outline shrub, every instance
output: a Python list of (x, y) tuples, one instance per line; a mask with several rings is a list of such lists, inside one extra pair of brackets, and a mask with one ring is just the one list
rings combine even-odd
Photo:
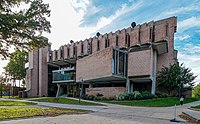
[(143, 91), (142, 93), (141, 91), (142, 99), (150, 99), (154, 98), (154, 94), (153, 96), (149, 91)]
[(133, 92), (129, 94), (128, 93), (128, 98), (126, 99), (131, 100), (138, 100), (142, 99), (142, 96), (140, 92), (139, 91), (135, 91)]
[(125, 93), (120, 93), (116, 95), (116, 100), (120, 101), (125, 100), (126, 100), (127, 96), (127, 94)]
[(157, 92), (156, 95), (158, 98), (167, 98), (169, 96), (165, 93)]
[(89, 95), (86, 95), (82, 97), (83, 99), (88, 100), (95, 100), (97, 98), (95, 96), (91, 95), (87, 96)]
[(98, 93), (96, 95), (97, 97), (101, 97), (105, 95)]

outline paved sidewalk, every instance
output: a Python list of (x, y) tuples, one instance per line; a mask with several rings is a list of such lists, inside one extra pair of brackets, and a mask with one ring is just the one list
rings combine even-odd
[(200, 111), (198, 111), (192, 110), (187, 108), (191, 108), (189, 107), (194, 106), (200, 105), (200, 100), (195, 102), (194, 102), (183, 105), (184, 109), (185, 108), (183, 112), (182, 113), (194, 119), (198, 122), (200, 122)]
[(37, 106), (51, 107), (60, 108), (76, 109), (87, 110), (93, 111), (97, 111), (108, 108), (107, 106), (103, 106), (91, 105), (77, 105), (69, 104), (55, 103), (43, 102), (31, 101), (27, 101), (31, 99), (25, 100), (9, 99), (0, 98), (0, 100), (15, 101), (28, 102), (37, 103)]
[(85, 110), (97, 111), (108, 108), (109, 107), (103, 106), (98, 106), (92, 105), (94, 106), (84, 105), (74, 105), (68, 104), (54, 103), (41, 102), (37, 102), (39, 106), (51, 107), (62, 108), (78, 109)]

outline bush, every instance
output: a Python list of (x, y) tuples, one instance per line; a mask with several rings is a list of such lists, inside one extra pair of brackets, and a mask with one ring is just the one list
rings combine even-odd
[(139, 91), (135, 91), (129, 94), (129, 98), (127, 99), (132, 100), (138, 100), (142, 99), (142, 96), (140, 92)]
[(97, 98), (95, 96), (91, 95), (87, 96), (89, 95), (86, 95), (82, 97), (83, 99), (88, 100), (95, 100)]
[(96, 95), (97, 97), (101, 97), (105, 95), (98, 93)]
[(157, 92), (156, 95), (158, 98), (167, 98), (169, 96), (165, 93)]
[(116, 95), (116, 100), (120, 101), (128, 99), (127, 98), (127, 94), (125, 93), (120, 93)]
[(142, 99), (150, 99), (155, 98), (154, 95), (153, 95), (148, 91), (144, 91), (140, 94), (142, 95)]

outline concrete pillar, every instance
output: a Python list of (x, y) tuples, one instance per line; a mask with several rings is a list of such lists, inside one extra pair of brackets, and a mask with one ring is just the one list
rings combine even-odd
[(126, 92), (129, 93), (130, 93), (130, 80), (127, 76), (126, 81)]
[(26, 72), (26, 90), (28, 97), (34, 97), (39, 95), (39, 72), (38, 74), (39, 70), (39, 62), (38, 64), (39, 57), (39, 53), (38, 49), (34, 49), (36, 50), (31, 50), (33, 51), (29, 52), (29, 66)]
[(130, 92), (133, 92), (133, 83), (130, 83)]
[(60, 84), (57, 84), (58, 87), (56, 95), (57, 98), (60, 94), (60, 89), (61, 91), (60, 87), (61, 89)]
[(48, 68), (47, 59), (47, 55), (49, 47), (44, 47), (46, 48), (40, 48), (39, 51), (39, 96), (48, 96)]
[(156, 89), (156, 80), (157, 66), (157, 51), (154, 51), (153, 49), (153, 70), (152, 77), (153, 75), (152, 80), (152, 87), (151, 92), (154, 96), (155, 95)]
[(89, 88), (93, 88), (93, 84), (91, 82), (89, 85)]

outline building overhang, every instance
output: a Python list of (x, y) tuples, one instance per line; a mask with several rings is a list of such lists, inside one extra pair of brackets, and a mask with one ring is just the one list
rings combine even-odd
[(158, 55), (160, 55), (168, 52), (168, 42), (165, 40), (157, 42), (155, 42), (153, 44), (153, 48), (157, 51)]
[(97, 78), (84, 80), (83, 78), (84, 82), (104, 82), (117, 81), (124, 81), (126, 78), (122, 76), (115, 75), (112, 75), (110, 76), (101, 77)]
[(75, 80), (64, 80), (60, 81), (52, 81), (52, 83), (62, 84), (61, 83), (63, 84), (64, 82), (64, 84), (71, 83), (75, 82)]
[(142, 76), (137, 76), (129, 77), (130, 80), (136, 83), (151, 83), (152, 81), (150, 75), (140, 75)]

